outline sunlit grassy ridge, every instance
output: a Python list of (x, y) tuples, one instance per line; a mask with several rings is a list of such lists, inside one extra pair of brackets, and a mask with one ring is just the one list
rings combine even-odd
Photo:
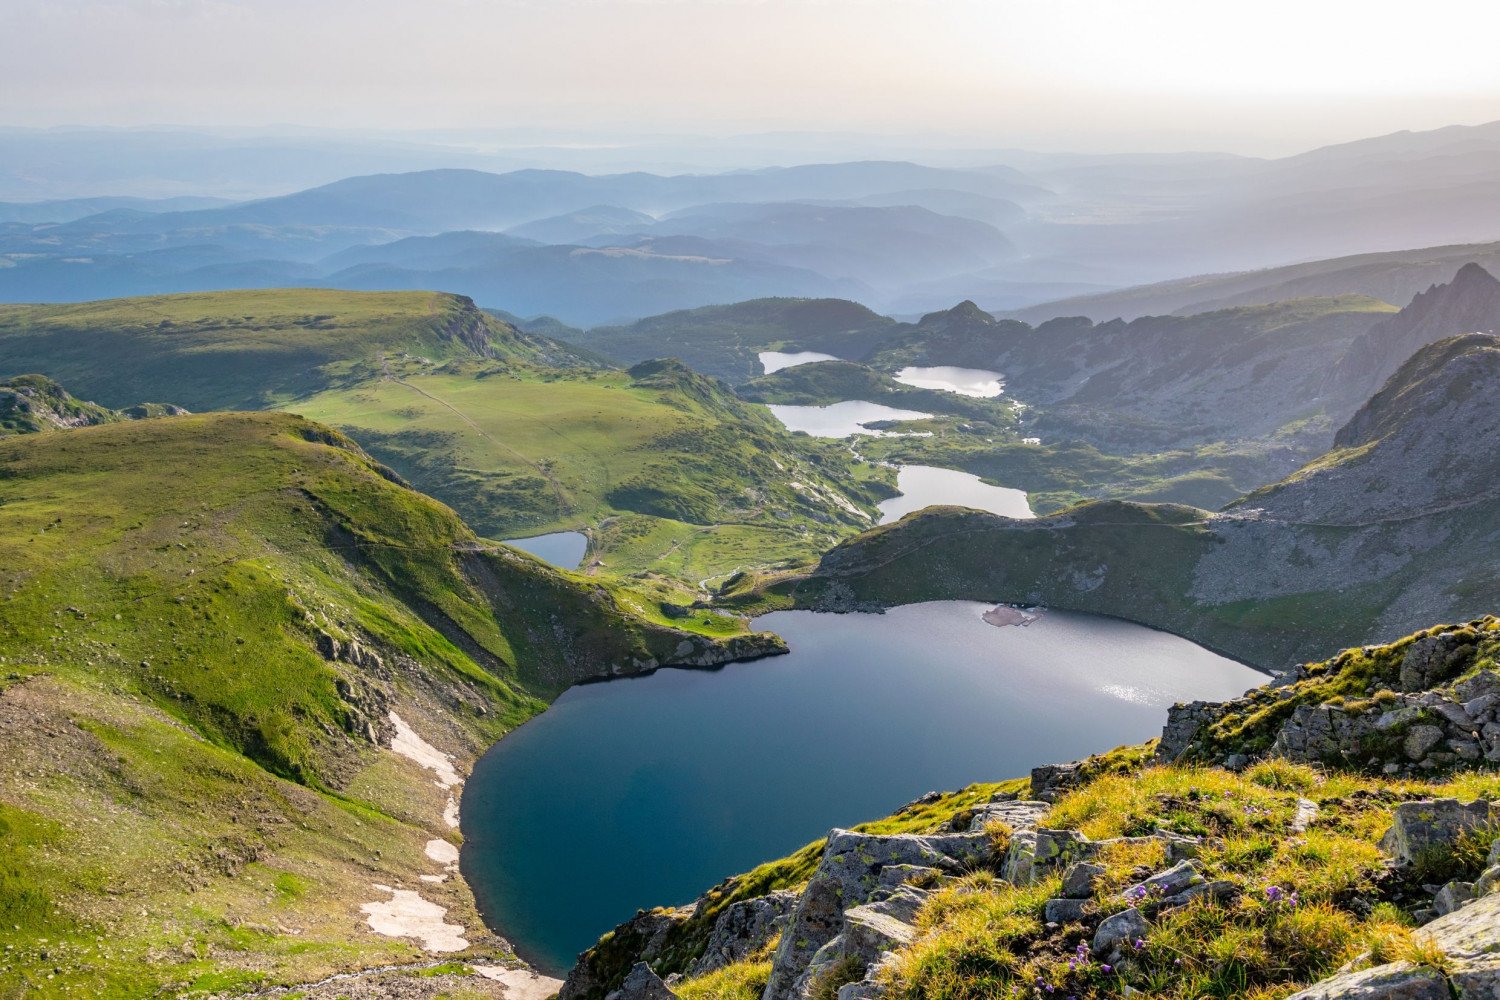
[(606, 573), (653, 572), (689, 601), (699, 587), (741, 569), (804, 561), (874, 519), (874, 504), (890, 494), (891, 472), (859, 463), (838, 443), (790, 436), (763, 408), (744, 403), (718, 383), (675, 364), (650, 364), (629, 374), (600, 367), (592, 357), (545, 337), (522, 333), (458, 296), (422, 292), (372, 293), (295, 289), (152, 297), (63, 306), (0, 306), (0, 375), (42, 372), (81, 398), (116, 407), (152, 398), (196, 410), (285, 409), (336, 425), (418, 487), (457, 509), (482, 536), (516, 537), (560, 529), (592, 529), (592, 551)]
[(453, 503), (479, 531), (491, 537), (512, 537), (562, 529), (592, 529), (592, 554), (611, 572), (649, 571), (691, 581), (728, 575), (739, 568), (802, 558), (871, 520), (870, 509), (890, 491), (863, 485), (877, 470), (842, 477), (857, 465), (837, 443), (792, 438), (763, 409), (741, 402), (716, 383), (673, 363), (639, 365), (629, 372), (552, 370), (457, 363), (439, 367), (410, 364), (392, 369), (389, 376), (295, 401), (289, 408), (345, 429), (416, 484)]
[[(1199, 857), (1205, 879), (1233, 882), (1234, 893), (1221, 900), (1203, 899), (1163, 914), (1125, 960), (1114, 964), (1089, 950), (1093, 930), (1079, 924), (1047, 925), (1043, 905), (1060, 890), (1058, 875), (1017, 887), (982, 869), (939, 888), (917, 915), (917, 939), (880, 973), (889, 995), (910, 1000), (978, 1000), (997, 996), (1056, 997), (1284, 997), (1360, 957), (1368, 965), (1400, 959), (1428, 961), (1407, 910), (1430, 899), (1420, 884), (1428, 879), (1473, 878), (1482, 867), (1495, 829), (1477, 830), (1421, 872), (1394, 874), (1377, 845), (1397, 801), (1423, 797), (1500, 798), (1500, 777), (1491, 772), (1462, 774), (1436, 782), (1395, 782), (1321, 771), (1272, 759), (1239, 774), (1199, 766), (1132, 766), (1121, 774), (1111, 769), (1062, 797), (1041, 824), (1049, 829), (1078, 830), (1093, 840), (1168, 832), (1205, 838)], [(1161, 841), (1135, 841), (1107, 848), (1094, 860), (1105, 868), (1089, 905), (1099, 915), (1130, 907), (1121, 890), (1168, 866)], [(757, 1000), (770, 970), (758, 955), (677, 987), (682, 995), (717, 1000)], [(777, 888), (805, 879), (816, 856), (805, 851), (762, 870), (788, 872)], [(1318, 818), (1301, 834), (1287, 834), (1301, 799), (1317, 804)], [(933, 833), (947, 826), (944, 819), (901, 829)]]
[[(632, 613), (649, 600), (553, 571), (529, 556), (482, 543), (447, 507), (400, 484), (345, 437), (294, 415), (199, 414), (0, 439), (0, 760), (0, 941), (13, 946), (0, 961), (0, 995), (136, 996), (305, 980), (354, 967), (421, 960), (413, 942), (376, 936), (365, 928), (358, 904), (383, 897), (372, 884), (407, 885), (432, 866), (421, 845), (457, 835), (441, 822), (445, 795), (426, 772), (387, 751), (392, 708), (440, 747), (469, 759), (579, 678), (667, 659), (691, 633), (743, 633), (738, 620), (699, 614), (664, 625)], [(495, 950), (461, 882), (426, 887), (483, 952)], [(361, 662), (330, 655), (330, 640), (362, 644)]]

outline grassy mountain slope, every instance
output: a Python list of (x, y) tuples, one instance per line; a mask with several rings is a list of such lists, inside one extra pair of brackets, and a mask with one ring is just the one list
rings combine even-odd
[[(0, 966), (0, 995), (132, 996), (313, 979), (352, 967), (427, 961), (409, 939), (379, 936), (367, 928), (360, 904), (387, 899), (373, 884), (414, 889), (467, 931), (473, 955), (505, 955), (505, 945), (485, 932), (461, 881), (421, 882), (417, 875), (442, 872), (423, 845), (457, 838), (431, 774), (392, 752), (393, 710), (425, 739), (451, 753), (460, 772), (486, 746), (579, 678), (646, 669), (658, 662), (731, 656), (720, 640), (643, 619), (629, 609), (631, 596), (557, 573), (526, 555), (481, 544), (448, 508), (399, 484), (340, 434), (285, 414), (224, 414), (126, 422), (0, 440), (0, 757), (12, 763), (0, 775), (0, 912), (12, 950)], [(686, 619), (682, 625), (730, 636), (743, 625)], [(739, 637), (729, 641), (741, 652), (774, 647)]]
[(59, 306), (0, 306), (0, 375), (38, 371), (107, 406), (120, 407), (146, 399), (166, 399), (193, 410), (264, 408), (297, 396), (368, 376), (378, 355), (410, 355), (438, 360), (478, 355), (503, 360), (571, 364), (568, 348), (523, 333), (475, 309), (472, 302), (457, 296), (429, 292), (361, 294), (313, 289), (276, 289), (114, 300)]
[(1328, 653), (1339, 641), (1388, 639), (1434, 619), (1474, 618), (1500, 603), (1500, 496), (1494, 489), (1493, 458), (1474, 443), (1494, 436), (1492, 394), (1500, 386), (1499, 339), (1474, 335), (1441, 342), (1420, 351), (1342, 432), (1338, 450), (1219, 516), (1188, 507), (1109, 502), (1087, 504), (1033, 521), (1017, 521), (955, 508), (933, 508), (863, 534), (826, 554), (813, 575), (773, 585), (776, 598), (818, 608), (956, 598), (1034, 603), (1109, 614), (1172, 631), (1259, 665), (1274, 667)]
[(464, 366), (391, 368), (391, 377), (316, 395), (292, 404), (297, 411), (345, 430), (415, 483), (454, 504), (483, 534), (506, 538), (559, 529), (589, 528), (593, 558), (615, 572), (648, 571), (691, 581), (805, 556), (871, 520), (870, 506), (889, 493), (878, 478), (862, 485), (852, 459), (834, 443), (792, 439), (768, 412), (735, 399), (723, 385), (672, 362), (651, 362), (625, 372), (502, 370)]
[(34, 370), (73, 380), (70, 388), (110, 406), (135, 401), (139, 394), (170, 399), (196, 410), (281, 408), (335, 424), (425, 491), (452, 505), (485, 536), (512, 537), (563, 528), (591, 528), (595, 555), (618, 572), (655, 571), (687, 584), (751, 567), (807, 558), (846, 533), (873, 522), (873, 504), (889, 493), (884, 472), (858, 465), (832, 443), (792, 439), (763, 409), (745, 404), (718, 385), (677, 366), (626, 373), (601, 370), (593, 356), (487, 315), (461, 297), (429, 293), (291, 292), (231, 293), (0, 310), (0, 375)]

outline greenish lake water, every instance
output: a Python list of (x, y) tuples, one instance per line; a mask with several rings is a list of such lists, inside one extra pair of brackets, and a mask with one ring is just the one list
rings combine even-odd
[(462, 799), (463, 867), (489, 924), (542, 969), (557, 975), (570, 967), (576, 954), (640, 908), (689, 902), (716, 881), (791, 851), (839, 826), (881, 817), (928, 791), (1025, 775), (1033, 765), (1064, 761), (1158, 735), (1174, 700), (1231, 698), (1267, 677), (1180, 638), (1113, 619), (1050, 610), (1031, 626), (998, 628), (980, 620), (987, 604), (938, 602), (900, 607), (880, 616), (776, 612), (756, 623), (787, 638), (792, 654), (708, 671), (668, 669), (647, 676), (574, 687), (541, 715), (504, 738), (477, 764)]

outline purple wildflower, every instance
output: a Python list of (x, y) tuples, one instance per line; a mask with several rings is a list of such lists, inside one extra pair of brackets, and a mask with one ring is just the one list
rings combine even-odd
[(1146, 945), (1146, 942), (1144, 938), (1137, 938), (1133, 944), (1134, 949), (1138, 951), (1144, 949)]
[(1113, 966), (1109, 964), (1101, 964), (1101, 972), (1105, 974), (1111, 974), (1113, 971)]

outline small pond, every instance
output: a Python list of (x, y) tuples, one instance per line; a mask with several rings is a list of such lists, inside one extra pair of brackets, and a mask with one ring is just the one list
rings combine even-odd
[(915, 387), (947, 391), (963, 395), (984, 398), (999, 396), (1004, 391), (1003, 375), (994, 371), (947, 366), (929, 367), (905, 367), (895, 377), (896, 381)]
[(783, 369), (816, 362), (840, 360), (834, 356), (822, 353), (809, 351), (795, 352), (781, 352), (768, 351), (757, 354), (765, 374), (770, 374)]
[(885, 432), (867, 429), (864, 424), (888, 420), (919, 420), (929, 418), (933, 414), (895, 408), (867, 401), (853, 400), (822, 406), (772, 404), (768, 408), (790, 431), (803, 431), (815, 437), (841, 438), (861, 434), (880, 435)]
[(504, 540), (506, 544), (527, 552), (559, 568), (576, 569), (582, 561), (587, 549), (587, 536), (580, 532), (565, 531), (524, 538)]
[(935, 505), (954, 505), (974, 508), (1013, 518), (1034, 518), (1025, 491), (987, 484), (975, 475), (955, 470), (921, 466), (901, 466), (898, 470), (898, 487), (902, 495), (880, 502), (881, 524), (894, 522), (908, 513)]

